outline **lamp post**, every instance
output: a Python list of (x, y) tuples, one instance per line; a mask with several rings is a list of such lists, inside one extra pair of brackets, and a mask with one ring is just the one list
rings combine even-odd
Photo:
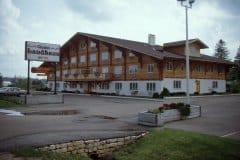
[(185, 47), (186, 63), (186, 86), (187, 98), (186, 96), (187, 100), (187, 103), (190, 104), (190, 101), (189, 86), (190, 73), (189, 68), (189, 49), (188, 34), (188, 9), (191, 8), (192, 8), (192, 4), (196, 1), (194, 0), (176, 0), (181, 3), (181, 6), (185, 7), (186, 21), (186, 38)]

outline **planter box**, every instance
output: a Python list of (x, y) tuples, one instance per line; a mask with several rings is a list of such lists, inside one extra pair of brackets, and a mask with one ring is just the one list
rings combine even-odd
[[(177, 109), (171, 109), (169, 110), (164, 110), (164, 112), (162, 113), (156, 114), (145, 112), (147, 111), (138, 113), (138, 124), (150, 126), (163, 126), (164, 124), (165, 123), (173, 121), (181, 120), (182, 118), (181, 114), (180, 113)], [(185, 118), (187, 119), (194, 118), (202, 116), (201, 115), (201, 108), (202, 107), (198, 106), (191, 105), (190, 110), (190, 115)]]

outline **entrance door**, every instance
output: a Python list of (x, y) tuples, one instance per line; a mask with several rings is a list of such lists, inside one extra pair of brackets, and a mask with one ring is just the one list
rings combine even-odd
[(196, 92), (200, 93), (200, 80), (196, 80)]

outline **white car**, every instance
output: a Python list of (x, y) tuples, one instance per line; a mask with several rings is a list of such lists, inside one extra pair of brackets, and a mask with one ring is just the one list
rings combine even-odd
[(19, 88), (15, 87), (4, 87), (0, 88), (0, 95), (5, 95), (20, 96), (21, 94), (25, 94), (28, 92), (25, 90), (23, 90)]

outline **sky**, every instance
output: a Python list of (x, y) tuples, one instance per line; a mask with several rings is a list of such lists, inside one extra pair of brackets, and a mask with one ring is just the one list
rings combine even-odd
[[(11, 77), (15, 76), (22, 77), (27, 77), (27, 61), (24, 60), (24, 45), (25, 41), (33, 41), (58, 44), (62, 45), (77, 32), (83, 32), (132, 40), (146, 42), (149, 33), (156, 35), (156, 43), (161, 45), (167, 42), (176, 41), (185, 39), (185, 9), (175, 0), (39, 0), (0, 0), (0, 73), (5, 77)], [(213, 55), (215, 46), (220, 39), (224, 40), (230, 53), (229, 57), (233, 60), (240, 45), (240, 0), (196, 0), (189, 12), (189, 38), (199, 38), (210, 47), (201, 51), (204, 54)], [(39, 66), (41, 62), (31, 62), (31, 67)], [(36, 74), (31, 74), (31, 77), (36, 77)]]

